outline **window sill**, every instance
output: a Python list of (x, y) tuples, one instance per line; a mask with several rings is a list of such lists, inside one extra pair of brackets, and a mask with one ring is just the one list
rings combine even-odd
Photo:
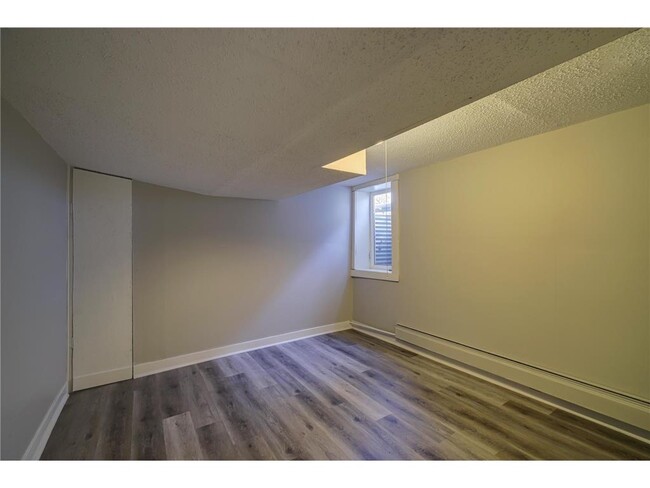
[(399, 282), (399, 277), (397, 272), (394, 268), (393, 271), (372, 270), (352, 269), (350, 273), (351, 277), (356, 278), (360, 278), (380, 280), (384, 281)]

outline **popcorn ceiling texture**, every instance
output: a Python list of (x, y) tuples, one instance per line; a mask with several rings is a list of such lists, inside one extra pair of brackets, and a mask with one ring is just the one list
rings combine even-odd
[[(527, 137), (550, 131), (650, 102), (650, 29), (642, 29), (500, 91), (388, 140), (389, 173), (393, 174), (424, 165), (446, 160)], [(384, 176), (384, 147), (379, 145), (370, 149), (367, 157), (368, 175), (364, 178), (355, 178), (354, 184)]]
[[(470, 103), (616, 39), (632, 29), (143, 29), (2, 29), (2, 94), (70, 165), (209, 195), (278, 199), (348, 179), (348, 174), (325, 170), (321, 166)], [(537, 112), (548, 108), (543, 105), (518, 114), (518, 100), (500, 98), (495, 107), (513, 120), (502, 122), (500, 113), (479, 114), (491, 125), (480, 144), (499, 142), (501, 126), (539, 126)], [(430, 162), (427, 154), (416, 153), (413, 160)], [(571, 71), (562, 76), (570, 92)], [(472, 133), (474, 121), (467, 121), (463, 131)], [(553, 120), (543, 119), (544, 127), (553, 126)], [(432, 152), (439, 155), (441, 142)]]

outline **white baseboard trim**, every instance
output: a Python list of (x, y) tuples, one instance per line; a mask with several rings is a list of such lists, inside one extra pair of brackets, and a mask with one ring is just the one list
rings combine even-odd
[(77, 391), (98, 386), (130, 379), (133, 377), (133, 371), (131, 366), (120, 368), (81, 376), (73, 377), (73, 391)]
[(353, 329), (358, 330), (372, 336), (379, 337), (384, 337), (395, 338), (395, 333), (391, 332), (368, 325), (357, 321), (351, 320), (350, 324)]
[(348, 329), (350, 328), (350, 321), (340, 322), (263, 338), (202, 351), (134, 365), (134, 377), (137, 378), (219, 358), (271, 346), (294, 341), (314, 336), (326, 334)]
[(54, 399), (36, 431), (31, 441), (22, 457), (22, 460), (39, 460), (46, 445), (55, 424), (68, 398), (68, 386), (66, 382), (62, 387)]
[(548, 393), (529, 383), (528, 378), (512, 379), (502, 373), (491, 370), (482, 363), (478, 366), (470, 360), (472, 355), (452, 354), (449, 349), (438, 348), (434, 351), (430, 344), (423, 346), (405, 339), (399, 329), (411, 330), (397, 326), (395, 336), (380, 334), (372, 334), (368, 332), (376, 328), (364, 324), (360, 324), (366, 327), (353, 327), (358, 331), (378, 338), (432, 360), (505, 388), (553, 407), (573, 414), (609, 428), (644, 442), (650, 443), (650, 430), (641, 426), (648, 422), (648, 410), (636, 405), (632, 409), (636, 417), (643, 417), (639, 425), (621, 419), (619, 414), (615, 415), (600, 412), (592, 406), (584, 406), (566, 397), (562, 397), (557, 393)]

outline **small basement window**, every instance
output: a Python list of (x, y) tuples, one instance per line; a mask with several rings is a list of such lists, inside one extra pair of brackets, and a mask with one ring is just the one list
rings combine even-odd
[(398, 177), (394, 176), (385, 181), (384, 179), (353, 188), (354, 234), (354, 261), (351, 276), (361, 278), (367, 278), (394, 281), (398, 281), (398, 214)]

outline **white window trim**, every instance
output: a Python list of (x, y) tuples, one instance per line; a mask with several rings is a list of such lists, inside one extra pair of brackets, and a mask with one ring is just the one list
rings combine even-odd
[[(392, 265), (391, 269), (369, 269), (358, 267), (355, 262), (355, 251), (356, 247), (355, 238), (356, 230), (352, 235), (352, 267), (350, 275), (354, 278), (361, 278), (397, 282), (399, 281), (399, 184), (399, 175), (394, 175), (386, 179), (382, 178), (352, 188), (353, 195), (358, 190), (383, 184), (387, 181), (391, 182), (391, 207), (392, 249)], [(353, 220), (356, 221), (356, 208), (353, 204)], [(357, 222), (354, 222), (355, 227)]]

